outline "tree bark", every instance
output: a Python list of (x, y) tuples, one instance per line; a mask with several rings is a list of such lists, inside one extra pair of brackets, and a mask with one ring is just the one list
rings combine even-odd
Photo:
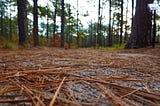
[(34, 4), (34, 5), (33, 9), (34, 7), (33, 12), (33, 17), (34, 15), (33, 20), (33, 27), (34, 25), (33, 31), (33, 33), (34, 37), (33, 35), (34, 39), (33, 37), (34, 41), (34, 46), (38, 46), (39, 44), (38, 30), (38, 16), (37, 3), (38, 0), (33, 0)]
[(111, 13), (112, 9), (111, 11), (112, 3), (112, 2), (113, 1), (109, 0), (109, 28), (108, 41), (108, 46), (112, 46), (112, 33), (111, 20)]
[(56, 0), (55, 4), (54, 8), (55, 7), (54, 15), (53, 20), (54, 24), (53, 22), (53, 40), (55, 43), (56, 31), (56, 22), (57, 10), (57, 6), (58, 0)]
[(126, 46), (126, 48), (140, 48), (145, 47), (149, 45), (149, 41), (148, 39), (151, 33), (151, 22), (152, 16), (150, 10), (149, 12), (148, 4), (153, 2), (153, 0), (136, 0), (136, 10), (135, 15), (133, 19), (132, 31), (131, 36)]
[(11, 41), (12, 37), (12, 18), (11, 5), (12, 1), (10, 0), (10, 12), (9, 25), (9, 38)]
[(123, 0), (121, 0), (121, 23), (120, 27), (121, 25), (120, 32), (120, 46), (122, 43), (123, 38), (122, 40), (123, 37)]
[(79, 24), (78, 15), (79, 17), (78, 5), (79, 5), (78, 0), (77, 1), (77, 27), (76, 25), (77, 29), (77, 32), (76, 30), (77, 36), (77, 46), (79, 47), (80, 46), (79, 41), (80, 40), (79, 33)]
[(28, 29), (27, 14), (27, 0), (17, 0), (18, 12), (18, 21), (19, 35), (19, 44), (20, 46), (24, 46), (25, 44), (26, 43), (27, 43)]
[(65, 28), (64, 22), (65, 18), (64, 13), (64, 0), (61, 1), (62, 5), (61, 3), (62, 8), (61, 13), (61, 48), (64, 48), (64, 26)]
[(4, 8), (3, 7), (3, 2), (0, 2), (1, 12), (1, 36), (4, 36), (4, 30), (3, 32), (4, 27), (3, 29), (3, 22), (4, 24), (3, 20), (4, 11), (3, 13), (4, 9), (3, 11)]

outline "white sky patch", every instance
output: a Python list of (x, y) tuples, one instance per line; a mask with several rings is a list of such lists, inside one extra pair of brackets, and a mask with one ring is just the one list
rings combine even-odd
[[(82, 21), (81, 22), (84, 26), (85, 27), (89, 26), (88, 25), (91, 21), (93, 22), (97, 22), (98, 20), (98, 0), (78, 0), (78, 10), (79, 14), (78, 18)], [(102, 19), (102, 24), (108, 24), (109, 16), (109, 4), (110, 3), (106, 2), (104, 7), (103, 5), (100, 6), (103, 6), (103, 9), (101, 9), (103, 20)], [(67, 3), (70, 3), (71, 5), (71, 11), (74, 15), (75, 19), (77, 18), (77, 0), (64, 0), (66, 4)], [(48, 1), (50, 0), (38, 0), (38, 5), (40, 5), (44, 7), (47, 6), (47, 2), (51, 9), (52, 7), (54, 12), (54, 8), (51, 2)], [(128, 0), (129, 4), (128, 3), (129, 7), (129, 12), (128, 17), (131, 17), (131, 0)], [(124, 15), (125, 15), (126, 5), (127, 0), (124, 0)], [(31, 0), (28, 1), (33, 5), (33, 1)], [(87, 12), (88, 14), (88, 16), (83, 16), (86, 15)], [(60, 21), (61, 20), (58, 20), (58, 24)], [(130, 21), (132, 20), (127, 20)], [(100, 0), (102, 1), (104, 0)], [(124, 17), (125, 20), (125, 16)]]

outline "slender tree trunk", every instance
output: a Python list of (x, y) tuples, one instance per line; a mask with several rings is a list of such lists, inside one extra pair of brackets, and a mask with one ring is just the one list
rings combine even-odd
[(69, 6), (69, 26), (68, 31), (69, 29), (68, 33), (69, 39), (68, 45), (70, 49), (71, 47), (71, 24), (70, 26), (71, 22), (71, 19), (70, 21), (71, 16), (71, 12), (70, 3)]
[(124, 43), (126, 43), (128, 36), (127, 30), (128, 18), (127, 20), (128, 16), (128, 1), (130, 0), (127, 0), (126, 15), (126, 19), (125, 32), (124, 39)]
[(112, 9), (111, 11), (112, 4), (112, 0), (109, 0), (109, 29), (108, 42), (108, 46), (112, 46), (112, 35), (111, 22), (111, 13)]
[(153, 30), (152, 43), (152, 47), (154, 48), (155, 47), (156, 35), (156, 10), (154, 10), (154, 17), (153, 21), (154, 19), (153, 26)]
[(3, 23), (4, 21), (4, 27), (3, 25), (4, 29), (3, 28), (4, 31), (4, 36), (8, 41), (8, 25), (7, 18), (6, 18), (8, 15), (8, 11), (5, 11), (4, 16)]
[(65, 7), (64, 9), (64, 0), (62, 0), (61, 3), (62, 8), (61, 13), (61, 48), (64, 48), (64, 26), (65, 28), (64, 22), (65, 18), (64, 11)]
[(100, 42), (101, 44), (101, 40), (100, 29), (100, 21), (101, 15), (100, 17), (101, 13), (100, 9), (101, 7), (101, 2), (100, 4), (101, 0), (99, 0), (98, 11), (98, 17), (97, 30), (97, 42), (98, 46), (101, 46)]
[(56, 0), (55, 7), (55, 9), (53, 21), (54, 21), (53, 28), (53, 40), (55, 43), (56, 30), (56, 22), (57, 10), (57, 6), (58, 0)]
[(49, 16), (48, 4), (47, 2), (47, 27), (46, 31), (47, 41), (47, 46), (49, 46), (49, 18), (48, 14)]
[(17, 0), (18, 12), (18, 21), (19, 35), (19, 44), (20, 46), (24, 46), (25, 44), (26, 43), (27, 43), (28, 29), (27, 14), (27, 0)]
[(102, 14), (101, 12), (100, 19), (100, 24), (99, 28), (100, 32), (99, 31), (100, 37), (100, 41), (99, 39), (100, 44), (98, 45), (103, 46), (102, 35), (101, 30), (102, 32)]
[(33, 33), (34, 37), (33, 35), (34, 39), (33, 37), (34, 41), (34, 46), (38, 46), (39, 44), (38, 30), (38, 16), (37, 3), (38, 0), (33, 0), (34, 4), (34, 5), (33, 9), (34, 7), (33, 12), (33, 17), (34, 15), (33, 20), (33, 27), (34, 25), (33, 31)]
[(80, 46), (79, 43), (79, 38), (80, 40), (79, 35), (79, 29), (78, 25), (79, 27), (78, 16), (79, 16), (78, 9), (78, 0), (77, 1), (77, 46), (79, 47)]
[(93, 38), (92, 25), (92, 20), (89, 26), (90, 31), (89, 42), (89, 47), (93, 46)]
[(120, 30), (120, 46), (122, 43), (123, 38), (122, 40), (123, 37), (123, 0), (121, 0), (121, 23), (120, 27), (121, 25)]
[(10, 12), (9, 25), (9, 39), (12, 39), (12, 19), (10, 18), (12, 18), (11, 5), (12, 1), (10, 0)]
[(148, 39), (150, 35), (151, 29), (151, 18), (152, 20), (151, 16), (152, 17), (151, 13), (150, 13), (148, 8), (148, 4), (153, 2), (153, 0), (137, 0), (136, 3), (136, 10), (135, 15), (133, 21), (132, 31), (130, 39), (127, 44), (126, 47), (127, 48), (140, 48), (145, 47), (149, 45), (149, 41)]
[(1, 36), (4, 36), (3, 27), (3, 14), (4, 16), (3, 7), (3, 2), (0, 3), (1, 7)]
[(133, 24), (134, 12), (134, 0), (132, 0), (132, 26)]

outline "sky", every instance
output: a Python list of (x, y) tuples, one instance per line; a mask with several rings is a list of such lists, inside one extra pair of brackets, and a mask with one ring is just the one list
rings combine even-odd
[[(81, 21), (81, 22), (85, 28), (86, 28), (91, 21), (93, 22), (97, 22), (98, 20), (98, 0), (78, 0), (78, 6), (79, 18)], [(109, 6), (108, 1), (105, 6), (104, 5), (102, 12), (104, 20), (103, 18), (102, 23), (104, 24), (108, 24), (109, 20), (108, 22), (109, 18), (109, 8), (108, 8)], [(71, 8), (72, 13), (74, 13), (74, 16), (76, 19), (77, 15), (76, 17), (77, 11), (77, 0), (64, 0), (66, 4), (67, 3), (70, 3), (72, 7)], [(38, 0), (38, 4), (42, 6), (46, 6), (47, 5), (47, 1), (49, 0)], [(124, 12), (125, 10), (126, 5), (125, 1), (128, 1), (126, 0), (124, 0)], [(85, 17), (83, 15), (85, 14), (87, 13), (90, 15)], [(130, 7), (129, 5), (130, 8), (131, 6), (131, 0), (128, 0), (129, 2)], [(60, 18), (59, 17), (58, 22), (60, 22)], [(128, 11), (131, 13), (131, 9)], [(49, 3), (50, 7), (52, 4)], [(132, 15), (130, 14), (129, 14), (130, 17)], [(32, 0), (28, 0), (31, 1), (32, 4)], [(89, 1), (91, 2), (88, 2)]]

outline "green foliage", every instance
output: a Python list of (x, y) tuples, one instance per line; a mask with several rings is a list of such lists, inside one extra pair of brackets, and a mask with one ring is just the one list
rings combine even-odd
[(114, 46), (108, 47), (102, 47), (98, 46), (94, 47), (91, 47), (91, 49), (95, 49), (104, 50), (119, 50), (124, 49), (126, 44), (125, 43), (121, 45), (117, 44), (112, 45)]
[(18, 49), (18, 44), (14, 42), (8, 41), (2, 41), (4, 42), (0, 42), (2, 43), (0, 44), (2, 48), (6, 49), (10, 49), (14, 50)]

